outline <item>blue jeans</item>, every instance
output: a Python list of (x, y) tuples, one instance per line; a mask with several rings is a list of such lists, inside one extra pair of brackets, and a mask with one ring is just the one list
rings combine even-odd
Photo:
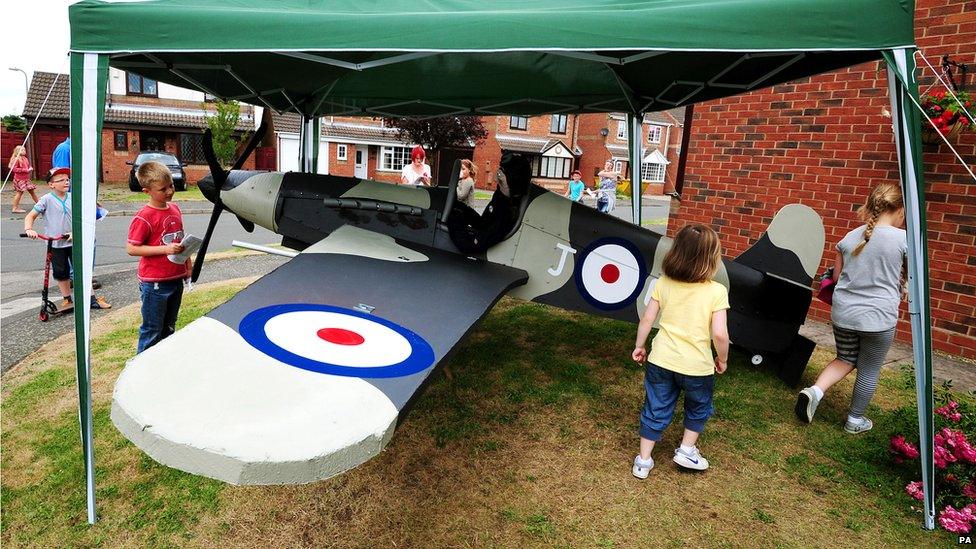
[(183, 279), (161, 282), (140, 282), (140, 288), (142, 304), (141, 310), (143, 320), (139, 331), (138, 352), (140, 353), (175, 332), (175, 327), (183, 293)]
[(653, 441), (659, 441), (664, 430), (670, 423), (675, 409), (679, 391), (684, 391), (684, 425), (686, 429), (700, 433), (714, 410), (712, 403), (715, 375), (699, 376), (684, 375), (647, 362), (644, 381), (646, 397), (640, 416), (640, 436)]

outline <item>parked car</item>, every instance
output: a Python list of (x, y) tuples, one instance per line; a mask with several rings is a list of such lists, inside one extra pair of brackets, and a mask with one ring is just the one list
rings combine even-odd
[(183, 169), (184, 165), (173, 155), (168, 153), (157, 151), (141, 151), (137, 156), (135, 161), (128, 161), (125, 163), (132, 166), (129, 176), (129, 186), (131, 191), (139, 193), (142, 189), (136, 177), (136, 173), (141, 165), (146, 162), (155, 161), (162, 163), (170, 169), (176, 191), (186, 191), (186, 180), (185, 173)]

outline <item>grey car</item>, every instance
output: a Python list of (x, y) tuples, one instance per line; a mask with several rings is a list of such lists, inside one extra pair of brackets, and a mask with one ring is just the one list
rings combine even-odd
[(129, 186), (131, 191), (139, 193), (142, 189), (136, 177), (136, 173), (141, 165), (146, 162), (155, 161), (162, 163), (169, 168), (173, 179), (174, 186), (176, 191), (186, 191), (186, 178), (182, 163), (173, 155), (168, 153), (156, 151), (143, 151), (139, 153), (134, 161), (128, 161), (125, 163), (132, 166), (129, 176)]

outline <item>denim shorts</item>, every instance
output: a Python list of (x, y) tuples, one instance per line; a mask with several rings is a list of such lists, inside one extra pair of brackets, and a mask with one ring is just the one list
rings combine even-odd
[(644, 405), (640, 414), (640, 436), (653, 441), (659, 441), (664, 430), (671, 422), (680, 391), (684, 393), (684, 427), (689, 430), (700, 433), (714, 410), (712, 402), (715, 375), (697, 376), (686, 375), (663, 368), (649, 362), (646, 365), (644, 385), (646, 395)]

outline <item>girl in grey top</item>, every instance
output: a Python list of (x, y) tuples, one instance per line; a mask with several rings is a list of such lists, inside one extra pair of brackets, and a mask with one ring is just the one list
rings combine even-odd
[(836, 285), (833, 295), (832, 320), (838, 356), (824, 368), (814, 385), (803, 389), (799, 394), (795, 410), (801, 421), (811, 422), (823, 393), (856, 368), (857, 372), (851, 405), (844, 431), (854, 434), (870, 430), (874, 424), (863, 415), (876, 389), (881, 366), (893, 340), (904, 285), (907, 248), (906, 232), (901, 227), (905, 218), (904, 206), (900, 188), (893, 184), (881, 184), (873, 189), (866, 203), (858, 212), (865, 224), (849, 232), (838, 244), (834, 274)]
[(471, 160), (462, 159), (459, 178), (457, 185), (456, 199), (464, 203), (473, 209), (475, 207), (474, 188), (474, 179), (477, 175), (477, 168)]

